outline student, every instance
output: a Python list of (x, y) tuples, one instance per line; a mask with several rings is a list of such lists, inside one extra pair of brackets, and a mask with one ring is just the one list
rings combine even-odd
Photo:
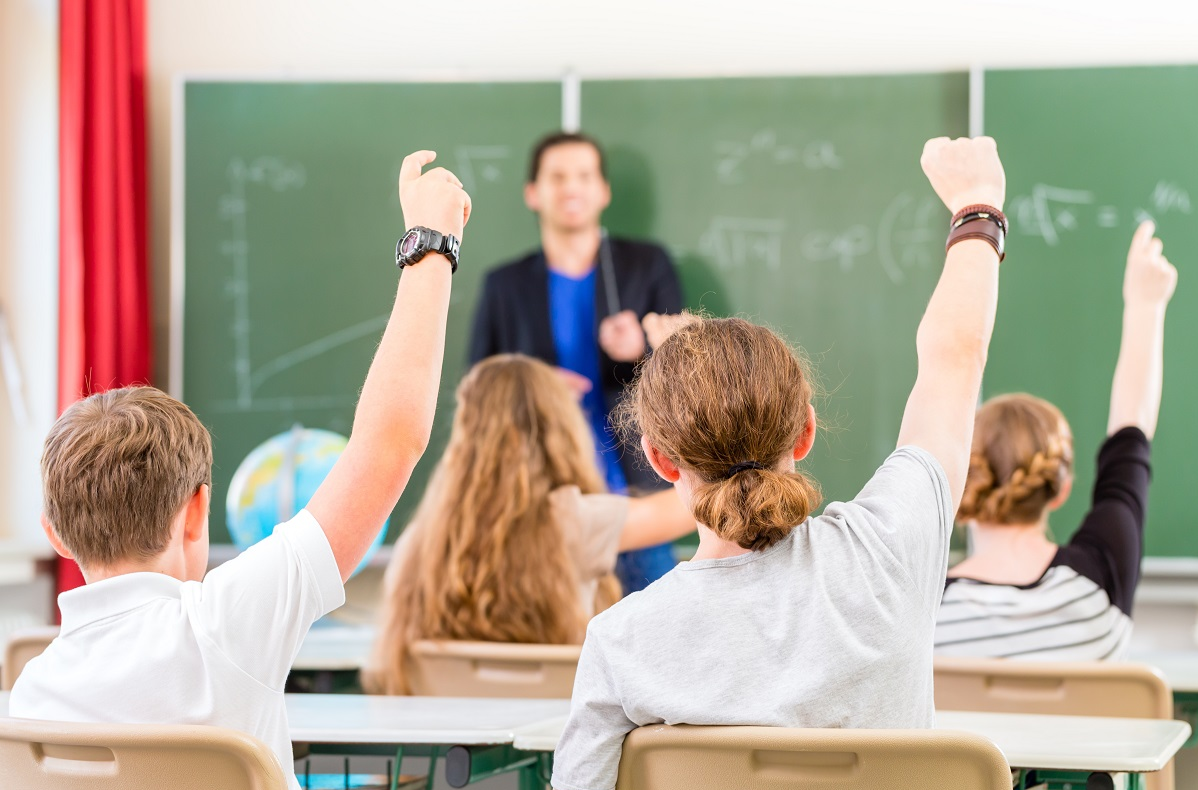
[[(11, 694), (10, 716), (69, 721), (209, 724), (245, 731), (265, 742), (279, 759), (290, 787), (297, 788), (282, 689), (293, 659), (312, 621), (344, 603), (343, 584), (360, 561), (401, 494), (429, 439), (440, 378), (451, 282), (451, 261), (441, 253), (429, 253), (402, 273), (392, 314), (362, 390), (348, 446), (306, 508), (260, 543), (206, 575), (212, 454), (209, 433), (186, 406), (153, 388), (128, 388), (95, 395), (69, 407), (48, 434), (42, 460), (45, 500), (44, 528), (56, 551), (79, 562), (88, 585), (61, 595), (62, 632), (41, 656), (27, 664)], [(405, 222), (460, 238), (470, 210), (470, 200), (455, 177), (440, 167), (420, 175), (436, 154), (423, 150), (404, 159), (398, 187)]]
[(969, 525), (973, 555), (951, 569), (937, 623), (936, 651), (943, 655), (1080, 661), (1122, 658), (1130, 638), (1133, 597), (1139, 578), (1150, 471), (1149, 451), (1158, 416), (1163, 378), (1163, 336), (1166, 307), (1176, 284), (1176, 271), (1165, 258), (1151, 222), (1144, 222), (1136, 232), (1127, 259), (1121, 344), (1113, 382), (1106, 439), (1100, 449), (1090, 511), (1069, 543), (1058, 548), (1047, 536), (1048, 514), (1066, 502), (1072, 487), (1073, 439), (1064, 415), (1052, 404), (1023, 393), (992, 398), (978, 411), (968, 477), (958, 517)]
[(929, 727), (933, 717), (931, 649), (936, 608), (941, 597), (953, 513), (964, 485), (978, 393), (996, 308), (1005, 180), (993, 139), (940, 139), (928, 142), (921, 161), (934, 188), (962, 224), (951, 231), (944, 270), (917, 333), (918, 373), (900, 428), (898, 446), (853, 501), (831, 503), (820, 517), (809, 517), (820, 497), (815, 483), (793, 468), (813, 446), (816, 424), (807, 372), (792, 350), (772, 332), (737, 319), (704, 320), (687, 325), (665, 340), (641, 368), (623, 419), (625, 430), (637, 434), (654, 471), (674, 485), (696, 519), (701, 543), (693, 561), (681, 564), (654, 585), (593, 618), (583, 647), (568, 720), (557, 750), (552, 785), (559, 790), (604, 790), (614, 786), (624, 734), (637, 726), (656, 723), (898, 728)]
[(415, 516), (395, 548), (386, 578), (381, 633), (363, 680), (368, 692), (410, 694), (405, 667), (408, 645), (421, 638), (545, 644), (580, 644), (591, 615), (619, 599), (619, 586), (613, 575), (618, 552), (673, 540), (695, 530), (694, 520), (672, 490), (637, 499), (605, 494), (589, 426), (569, 386), (549, 365), (522, 355), (489, 356), (471, 370), (459, 387), (452, 435)]

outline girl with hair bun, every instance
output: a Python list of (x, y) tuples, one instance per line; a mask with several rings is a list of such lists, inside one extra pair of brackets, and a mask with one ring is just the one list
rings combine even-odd
[(950, 570), (936, 628), (936, 650), (940, 655), (1081, 661), (1123, 658), (1130, 636), (1132, 603), (1139, 576), (1149, 481), (1149, 444), (1156, 427), (1162, 389), (1164, 317), (1176, 283), (1176, 269), (1164, 258), (1151, 221), (1138, 228), (1129, 251), (1125, 273), (1122, 339), (1112, 388), (1107, 437), (1100, 450), (1090, 510), (1069, 543), (1059, 547), (1047, 537), (1048, 515), (1068, 499), (1073, 477), (1073, 438), (1063, 414), (1052, 404), (1026, 394), (1003, 395), (987, 401), (978, 412), (967, 480), (957, 519), (969, 525), (973, 555)]
[(1006, 224), (1001, 212), (1006, 183), (993, 139), (939, 139), (928, 142), (921, 162), (930, 182), (954, 215), (945, 266), (917, 333), (918, 373), (893, 451), (852, 502), (831, 502), (820, 516), (811, 515), (820, 502), (819, 484), (794, 468), (816, 440), (809, 371), (785, 342), (768, 330), (739, 319), (695, 319), (675, 330), (642, 366), (618, 422), (641, 443), (650, 464), (691, 509), (701, 541), (694, 558), (591, 620), (577, 672), (570, 713), (556, 752), (552, 785), (559, 790), (597, 790), (614, 787), (624, 735), (637, 726), (656, 723), (896, 728), (932, 726), (932, 643), (936, 611), (943, 588), (949, 536), (966, 475), (977, 399), (997, 302), (999, 264)]

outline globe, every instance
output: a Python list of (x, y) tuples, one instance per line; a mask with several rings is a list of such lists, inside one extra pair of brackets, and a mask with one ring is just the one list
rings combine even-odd
[[(243, 551), (271, 534), (275, 526), (288, 520), (306, 506), (348, 444), (348, 438), (331, 431), (296, 426), (291, 430), (268, 439), (248, 454), (234, 473), (226, 500), (227, 526), (234, 544)], [(354, 570), (354, 576), (367, 565), (383, 541), (388, 524), (385, 520), (360, 565)]]

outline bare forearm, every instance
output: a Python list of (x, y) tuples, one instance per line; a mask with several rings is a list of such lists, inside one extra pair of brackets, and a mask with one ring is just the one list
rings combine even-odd
[(1166, 304), (1144, 303), (1128, 303), (1124, 309), (1121, 345), (1113, 379), (1108, 426), (1108, 435), (1128, 426), (1138, 427), (1151, 439), (1156, 429), (1161, 397), (1163, 377), (1163, 341)]
[(377, 462), (394, 464), (414, 464), (427, 445), (435, 413), (443, 359), (451, 278), (451, 266), (441, 255), (429, 255), (417, 265), (406, 268), (401, 278), (393, 311), (365, 381), (355, 415), (351, 443), (368, 445)]
[(696, 530), (696, 523), (692, 514), (673, 490), (669, 490), (629, 500), (628, 518), (620, 537), (619, 546), (620, 551), (628, 551), (657, 545), (676, 540)]
[(991, 245), (979, 240), (968, 240), (955, 245), (948, 251), (944, 270), (921, 323), (917, 336), (918, 372), (900, 430), (899, 445), (912, 444), (925, 448), (939, 459), (947, 475), (955, 506), (963, 489), (972, 437), (973, 424), (982, 377), (995, 319), (998, 290), (998, 257)]

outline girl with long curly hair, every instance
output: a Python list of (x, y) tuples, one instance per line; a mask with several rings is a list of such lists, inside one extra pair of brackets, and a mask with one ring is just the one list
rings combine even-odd
[(413, 519), (397, 543), (386, 575), (381, 630), (362, 680), (368, 692), (410, 694), (406, 653), (413, 640), (434, 639), (546, 644), (581, 644), (589, 618), (621, 597), (614, 574), (617, 553), (673, 540), (695, 530), (693, 518), (671, 490), (638, 499), (606, 494), (589, 428), (572, 392), (550, 366), (524, 355), (499, 355), (478, 363), (460, 383), (452, 435)]

